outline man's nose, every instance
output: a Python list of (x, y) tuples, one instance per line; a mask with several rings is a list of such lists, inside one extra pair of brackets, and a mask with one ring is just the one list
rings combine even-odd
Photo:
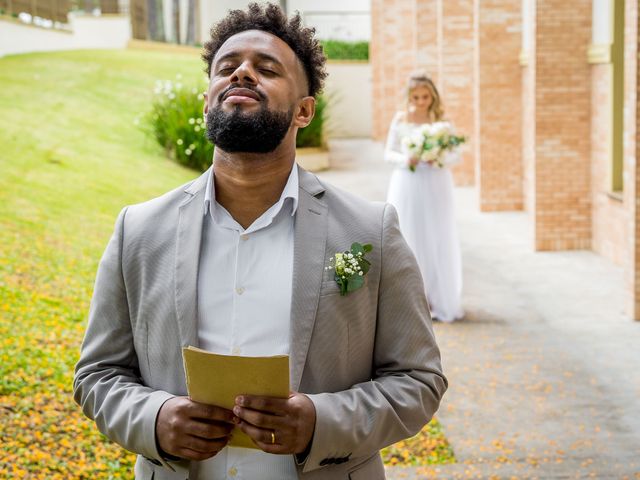
[(256, 84), (257, 82), (255, 72), (251, 65), (247, 62), (242, 62), (236, 69), (233, 73), (230, 79), (231, 83), (243, 83)]

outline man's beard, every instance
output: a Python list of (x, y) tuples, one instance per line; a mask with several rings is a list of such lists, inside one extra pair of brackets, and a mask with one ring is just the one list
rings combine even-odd
[(243, 113), (239, 104), (230, 112), (224, 112), (220, 103), (208, 111), (206, 118), (206, 132), (208, 140), (225, 152), (235, 152), (268, 153), (274, 151), (281, 143), (290, 127), (293, 115), (293, 107), (289, 112), (271, 111), (267, 107), (263, 101), (260, 110), (254, 113)]

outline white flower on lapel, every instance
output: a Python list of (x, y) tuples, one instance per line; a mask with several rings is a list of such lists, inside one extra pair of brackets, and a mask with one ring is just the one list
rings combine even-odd
[(339, 252), (334, 254), (329, 260), (330, 265), (326, 269), (335, 271), (334, 279), (340, 288), (340, 294), (343, 296), (360, 288), (364, 285), (364, 277), (369, 270), (371, 264), (364, 256), (373, 249), (371, 244), (361, 244), (356, 242), (351, 245), (350, 251)]

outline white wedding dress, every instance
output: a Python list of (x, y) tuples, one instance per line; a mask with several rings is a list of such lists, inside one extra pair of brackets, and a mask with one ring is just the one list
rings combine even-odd
[[(402, 233), (415, 255), (424, 280), (432, 316), (443, 322), (451, 322), (464, 316), (461, 304), (462, 282), (462, 270), (460, 249), (454, 214), (454, 196), (452, 175), (448, 168), (433, 167), (420, 162), (413, 173), (408, 166), (409, 157), (403, 150), (401, 140), (421, 125), (403, 122), (404, 114), (398, 113), (394, 118), (390, 128), (385, 149), (385, 160), (396, 165), (390, 180), (387, 201), (396, 208)], [(445, 163), (451, 165), (456, 159), (449, 157)], [(447, 154), (456, 156), (459, 161), (459, 153), (454, 151)]]

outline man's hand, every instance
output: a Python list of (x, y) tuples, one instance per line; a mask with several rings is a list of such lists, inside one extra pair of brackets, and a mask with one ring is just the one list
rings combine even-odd
[(287, 399), (246, 395), (242, 395), (236, 398), (236, 405), (233, 410), (234, 414), (241, 419), (239, 426), (256, 444), (260, 449), (268, 453), (279, 454), (296, 454), (304, 452), (310, 444), (314, 432), (316, 416), (315, 407), (312, 402), (306, 395), (296, 392), (292, 392)]
[(156, 437), (158, 444), (162, 451), (170, 455), (181, 458), (200, 461), (215, 456), (229, 441), (229, 433), (235, 425), (233, 412), (224, 408), (193, 402), (187, 397), (175, 397), (165, 402), (159, 411), (156, 422)]

